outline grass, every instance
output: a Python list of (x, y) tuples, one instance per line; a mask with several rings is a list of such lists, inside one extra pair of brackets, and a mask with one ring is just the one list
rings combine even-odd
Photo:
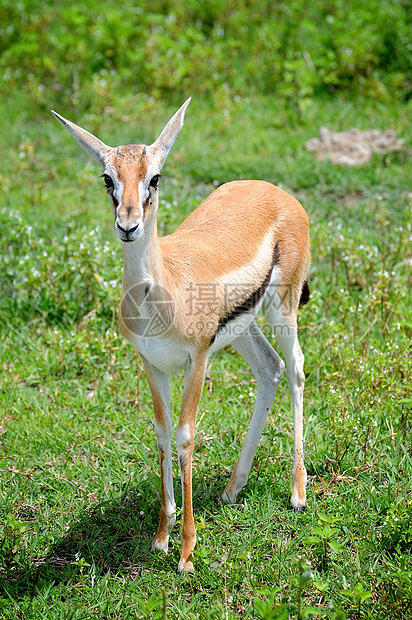
[[(269, 98), (223, 102), (219, 111), (206, 102), (192, 101), (183, 130), (169, 158), (161, 183), (160, 230), (168, 234), (219, 183), (236, 178), (263, 178), (281, 185), (300, 199), (310, 215), (313, 261), (310, 278), (312, 297), (300, 314), (300, 338), (306, 361), (305, 440), (309, 480), (307, 513), (296, 515), (289, 508), (293, 440), (290, 396), (283, 380), (259, 447), (249, 481), (235, 507), (217, 503), (240, 449), (254, 402), (255, 383), (244, 362), (229, 348), (211, 360), (199, 413), (194, 460), (194, 503), (198, 537), (195, 578), (175, 575), (179, 551), (179, 522), (174, 532), (168, 557), (148, 552), (158, 523), (160, 478), (150, 396), (136, 353), (116, 334), (116, 308), (120, 299), (121, 250), (114, 238), (110, 212), (98, 170), (50, 115), (32, 117), (15, 94), (3, 106), (0, 135), (2, 200), (0, 206), (1, 362), (0, 445), (0, 618), (124, 619), (133, 618), (343, 618), (408, 618), (412, 594), (412, 476), (411, 241), (411, 165), (407, 152), (377, 157), (361, 168), (347, 169), (316, 161), (303, 145), (324, 124), (334, 129), (391, 127), (411, 145), (410, 104), (386, 108), (372, 101), (317, 101), (303, 113)], [(108, 110), (104, 118), (72, 118), (110, 144), (153, 140), (172, 111), (156, 103), (129, 101), (122, 110)], [(171, 386), (175, 422), (178, 415), (183, 377), (177, 376)], [(176, 463), (175, 496), (181, 497)], [(23, 105), (21, 119), (14, 111)]]

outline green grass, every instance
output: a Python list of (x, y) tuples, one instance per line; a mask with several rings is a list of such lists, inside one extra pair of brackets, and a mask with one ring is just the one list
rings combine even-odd
[[(293, 448), (291, 405), (286, 380), (282, 382), (240, 504), (229, 507), (218, 502), (240, 449), (254, 402), (255, 384), (246, 364), (229, 348), (211, 360), (199, 413), (194, 460), (194, 505), (198, 536), (195, 578), (175, 575), (179, 552), (179, 521), (174, 531), (169, 556), (148, 553), (158, 520), (160, 477), (149, 390), (136, 354), (116, 333), (116, 310), (120, 298), (121, 250), (112, 233), (112, 221), (99, 170), (51, 116), (33, 118), (25, 107), (20, 117), (14, 112), (22, 102), (15, 96), (2, 104), (0, 140), (2, 200), (0, 204), (1, 366), (0, 443), (0, 618), (124, 619), (133, 618), (295, 618), (309, 614), (319, 618), (408, 618), (412, 601), (412, 455), (411, 260), (412, 166), (407, 152), (377, 157), (361, 168), (348, 169), (317, 161), (303, 146), (322, 124), (334, 129), (391, 127), (411, 145), (410, 105), (386, 107), (372, 101), (316, 101), (303, 112), (269, 98), (223, 102), (223, 109), (214, 109), (205, 101), (192, 100), (184, 127), (165, 168), (161, 184), (160, 231), (170, 233), (217, 184), (237, 178), (263, 178), (281, 185), (301, 200), (310, 215), (313, 259), (310, 277), (311, 300), (300, 312), (300, 338), (305, 357), (305, 445), (309, 480), (307, 513), (296, 515), (288, 508)], [(71, 118), (110, 144), (154, 140), (172, 111), (156, 103), (148, 117), (148, 104), (130, 101), (123, 109), (108, 111), (104, 118)], [(172, 380), (173, 416), (177, 421), (183, 378), (179, 376)], [(176, 462), (175, 492), (180, 499), (180, 485)]]

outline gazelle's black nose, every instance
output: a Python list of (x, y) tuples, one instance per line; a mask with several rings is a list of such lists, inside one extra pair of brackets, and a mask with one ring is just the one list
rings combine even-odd
[(118, 230), (121, 234), (120, 235), (122, 241), (131, 241), (134, 233), (138, 230), (139, 226), (139, 223), (135, 226), (128, 229), (123, 228), (118, 222), (116, 222), (116, 226)]

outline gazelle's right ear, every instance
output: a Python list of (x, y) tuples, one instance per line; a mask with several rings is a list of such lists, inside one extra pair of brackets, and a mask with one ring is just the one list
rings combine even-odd
[(190, 96), (186, 101), (173, 116), (166, 125), (156, 141), (148, 147), (150, 153), (156, 157), (159, 166), (159, 170), (161, 170), (168, 154), (183, 125), (185, 113), (187, 107), (191, 100)]
[(97, 161), (104, 167), (107, 160), (108, 155), (116, 150), (106, 145), (92, 134), (66, 119), (51, 109), (52, 113), (56, 118), (73, 136), (84, 149)]

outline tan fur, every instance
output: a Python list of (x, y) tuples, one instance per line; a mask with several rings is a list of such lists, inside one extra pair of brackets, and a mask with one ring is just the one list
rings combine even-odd
[[(300, 295), (310, 262), (309, 222), (306, 213), (298, 201), (279, 188), (262, 181), (235, 181), (222, 186), (211, 194), (171, 235), (160, 239), (154, 234), (150, 248), (153, 253), (156, 266), (157, 280), (173, 297), (177, 307), (174, 336), (179, 340), (194, 340), (186, 328), (194, 321), (210, 325), (199, 338), (199, 347), (206, 342), (216, 330), (219, 322), (232, 308), (226, 306), (222, 281), (227, 273), (249, 266), (258, 253), (268, 231), (272, 231), (272, 251), (268, 253), (266, 260), (245, 284), (243, 295), (237, 302), (242, 303), (264, 280), (269, 270), (274, 247), (279, 243), (281, 280), (282, 287), (290, 285), (293, 292), (293, 307), (292, 320), (297, 311)], [(187, 283), (192, 283), (196, 286), (205, 283), (217, 283), (216, 294), (219, 303), (216, 312), (192, 315), (188, 310), (187, 302), (188, 298)], [(136, 177), (121, 175), (125, 183), (129, 180), (136, 187)], [(128, 271), (126, 260), (125, 271), (126, 280)], [(127, 337), (122, 325), (120, 330)], [(122, 312), (119, 318), (122, 324)]]
[[(309, 222), (305, 211), (298, 201), (281, 189), (262, 181), (236, 181), (225, 184), (211, 194), (180, 226), (173, 234), (159, 241), (163, 265), (165, 281), (179, 295), (183, 295), (182, 283), (219, 282), (228, 272), (250, 265), (269, 229), (273, 231), (273, 250), (279, 242), (281, 279), (283, 286), (290, 284), (296, 291), (294, 305), (296, 311), (301, 290), (310, 262)], [(266, 262), (250, 283), (252, 288), (264, 280), (269, 269), (271, 257), (269, 252)], [(219, 313), (223, 317), (228, 309), (223, 307)]]

